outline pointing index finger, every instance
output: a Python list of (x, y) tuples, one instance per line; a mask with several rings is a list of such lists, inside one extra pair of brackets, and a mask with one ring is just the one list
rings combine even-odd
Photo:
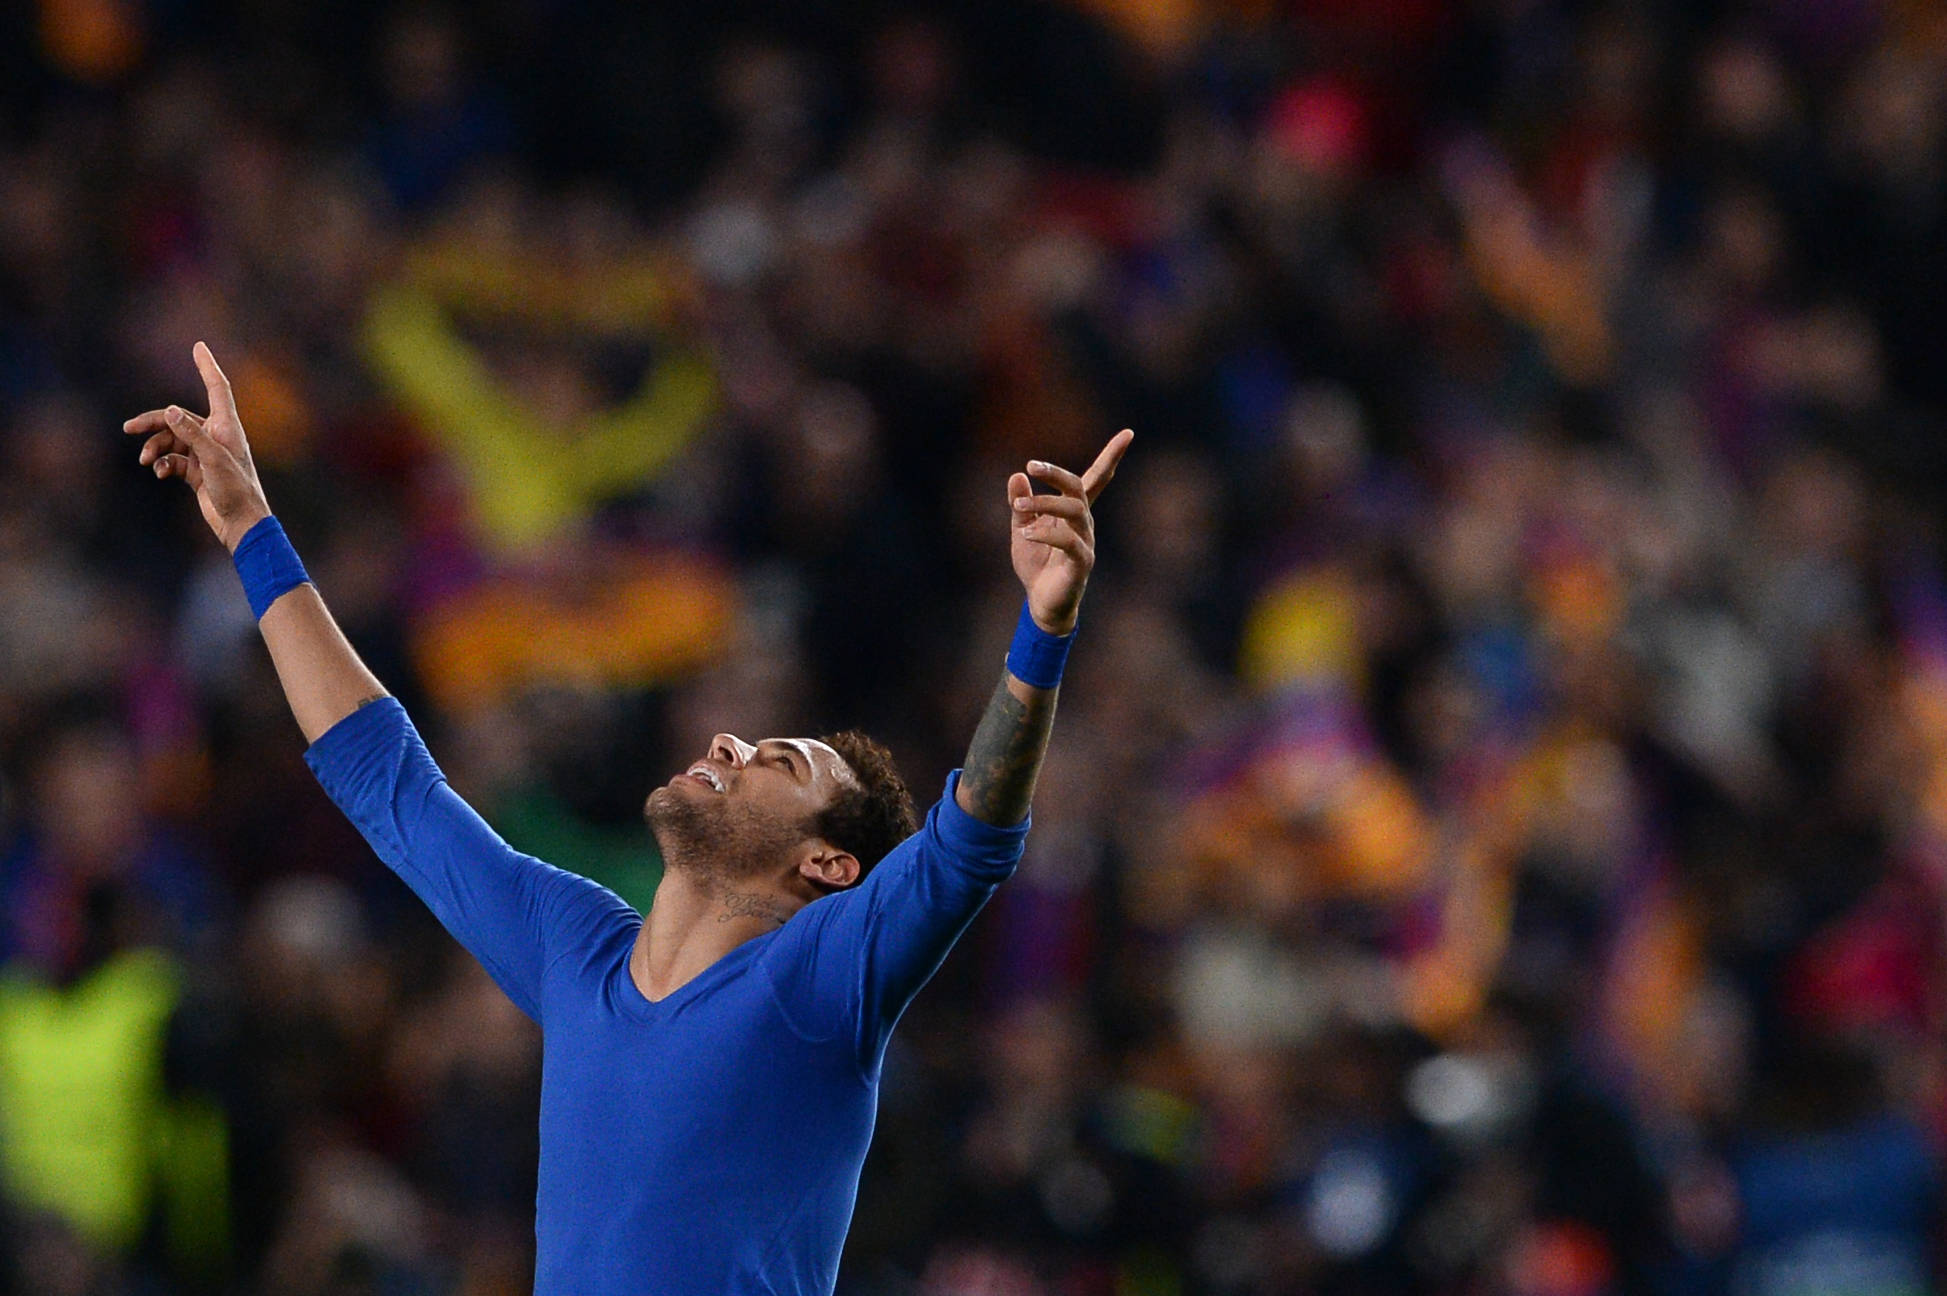
[(225, 413), (233, 422), (236, 417), (236, 408), (230, 383), (217, 363), (213, 353), (206, 343), (198, 341), (193, 348), (193, 357), (206, 386), (212, 418)]
[(1113, 478), (1120, 462), (1135, 437), (1132, 429), (1123, 429), (1104, 448), (1082, 478), (1083, 489), (1087, 499), (1092, 502)]

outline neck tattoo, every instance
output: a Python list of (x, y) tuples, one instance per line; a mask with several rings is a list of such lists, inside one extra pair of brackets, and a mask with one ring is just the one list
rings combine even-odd
[(775, 925), (782, 926), (788, 917), (783, 908), (772, 896), (754, 892), (725, 891), (723, 895), (723, 912), (718, 915), (717, 921), (721, 924), (742, 917), (755, 917), (767, 919)]

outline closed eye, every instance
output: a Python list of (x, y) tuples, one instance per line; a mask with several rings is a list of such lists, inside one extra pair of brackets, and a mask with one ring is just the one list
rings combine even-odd
[(811, 779), (813, 767), (799, 744), (793, 742), (777, 741), (768, 744), (760, 750), (766, 753), (766, 759), (774, 760), (791, 778), (801, 783), (808, 783)]

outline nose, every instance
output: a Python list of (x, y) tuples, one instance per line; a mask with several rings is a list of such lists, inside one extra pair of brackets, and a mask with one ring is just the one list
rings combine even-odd
[(712, 740), (709, 754), (711, 758), (719, 760), (739, 769), (743, 768), (755, 754), (755, 748), (732, 734), (718, 733)]

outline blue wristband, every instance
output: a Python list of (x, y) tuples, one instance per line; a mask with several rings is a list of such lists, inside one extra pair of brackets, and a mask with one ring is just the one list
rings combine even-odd
[(233, 559), (255, 618), (261, 620), (276, 599), (293, 588), (309, 582), (309, 577), (275, 516), (267, 516), (252, 527), (238, 544), (233, 554)]
[(1007, 669), (1014, 677), (1035, 688), (1053, 689), (1059, 686), (1067, 656), (1075, 636), (1073, 632), (1065, 636), (1055, 636), (1041, 629), (1034, 621), (1028, 609), (1024, 604), (1007, 658)]

